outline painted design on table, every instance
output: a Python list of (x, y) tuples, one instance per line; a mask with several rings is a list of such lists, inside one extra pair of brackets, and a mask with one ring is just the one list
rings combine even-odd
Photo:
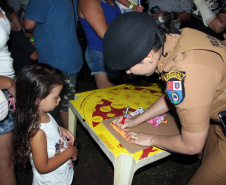
[[(101, 99), (101, 104), (97, 104), (93, 113), (92, 118), (92, 123), (93, 127), (97, 126), (102, 121), (106, 119), (107, 119), (123, 115), (125, 110), (124, 104), (120, 103), (114, 103), (104, 99)], [(130, 111), (135, 111), (134, 109), (130, 109)]]
[(161, 89), (158, 84), (154, 84), (149, 87), (137, 87), (130, 85), (121, 85), (109, 88), (102, 89), (76, 94), (78, 97), (74, 103), (72, 102), (75, 107), (80, 114), (89, 125), (96, 133), (107, 146), (115, 155), (116, 157), (123, 153), (130, 155), (133, 155), (136, 161), (141, 159), (141, 156), (150, 156), (163, 150), (154, 147), (150, 147), (150, 153), (144, 155), (144, 150), (131, 154), (125, 149), (121, 145), (118, 141), (100, 122), (103, 120), (123, 115), (126, 107), (130, 106), (130, 112), (136, 111), (135, 110), (140, 107), (147, 108), (155, 102), (163, 93)]

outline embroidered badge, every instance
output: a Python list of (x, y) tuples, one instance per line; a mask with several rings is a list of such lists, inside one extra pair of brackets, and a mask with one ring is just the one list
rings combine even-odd
[(180, 104), (183, 100), (185, 96), (184, 85), (185, 72), (173, 71), (169, 72), (164, 78), (166, 80), (167, 84), (166, 91), (169, 98), (172, 103), (176, 105)]

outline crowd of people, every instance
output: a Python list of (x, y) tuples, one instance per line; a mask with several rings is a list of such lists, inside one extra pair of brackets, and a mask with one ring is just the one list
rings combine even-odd
[[(129, 74), (150, 76), (157, 72), (166, 85), (166, 92), (144, 113), (133, 120), (128, 119), (122, 124), (122, 117), (112, 122), (120, 129), (126, 129), (140, 124), (147, 120), (167, 112), (173, 107), (177, 111), (181, 124), (181, 134), (173, 136), (161, 136), (130, 132), (127, 135), (131, 143), (144, 146), (156, 146), (168, 151), (190, 155), (202, 154), (202, 163), (198, 170), (190, 181), (188, 185), (205, 184), (226, 185), (226, 137), (222, 131), (222, 125), (218, 113), (226, 108), (226, 2), (222, 0), (175, 0), (171, 1), (161, 0), (148, 0), (148, 10), (144, 11), (144, 2), (137, 0), (68, 0), (61, 1), (30, 0), (1, 0), (0, 5), (0, 86), (5, 98), (9, 101), (8, 116), (0, 121), (0, 185), (17, 185), (14, 169), (15, 165), (25, 166), (30, 162), (33, 172), (33, 184), (71, 184), (74, 176), (73, 161), (77, 159), (77, 149), (74, 143), (75, 138), (68, 130), (68, 101), (73, 99), (76, 92), (77, 76), (85, 61), (95, 79), (96, 89), (110, 87), (116, 84), (110, 79), (121, 75), (122, 70)], [(77, 26), (78, 22), (83, 30), (87, 41), (87, 46), (84, 58), (77, 34)], [(59, 113), (63, 127), (59, 126), (50, 112), (59, 104), (60, 108)], [(179, 85), (179, 89), (175, 85)]]

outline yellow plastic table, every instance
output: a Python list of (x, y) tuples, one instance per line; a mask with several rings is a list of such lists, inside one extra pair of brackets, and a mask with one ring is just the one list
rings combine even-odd
[(135, 153), (131, 155), (105, 127), (101, 122), (103, 120), (122, 115), (126, 107), (130, 106), (130, 112), (136, 111), (141, 106), (144, 110), (154, 103), (163, 93), (158, 84), (153, 84), (148, 87), (141, 87), (123, 84), (118, 86), (90, 91), (75, 94), (75, 100), (71, 100), (69, 104), (69, 130), (76, 136), (77, 117), (81, 123), (87, 130), (92, 137), (113, 164), (114, 168), (114, 185), (131, 185), (133, 177), (136, 170), (150, 163), (170, 155), (170, 153), (156, 147), (151, 147)]

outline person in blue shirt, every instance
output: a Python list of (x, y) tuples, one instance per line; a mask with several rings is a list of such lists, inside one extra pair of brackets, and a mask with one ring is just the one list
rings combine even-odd
[(68, 128), (68, 102), (70, 99), (74, 99), (75, 89), (77, 81), (77, 74), (80, 70), (83, 64), (83, 59), (81, 47), (78, 41), (76, 30), (77, 22), (76, 23), (77, 9), (77, 0), (66, 0), (62, 1), (58, 0), (53, 1), (47, 0), (30, 0), (25, 12), (24, 21), (24, 26), (26, 30), (32, 32), (34, 37), (34, 42), (39, 55), (38, 62), (45, 63), (50, 65), (55, 68), (60, 69), (66, 77), (63, 90), (61, 95), (62, 99), (61, 108), (61, 120), (66, 128)]
[(78, 9), (79, 19), (87, 40), (87, 46), (85, 56), (86, 61), (91, 71), (91, 75), (94, 75), (95, 80), (97, 88), (103, 88), (110, 87), (114, 85), (108, 77), (114, 77), (120, 74), (119, 72), (108, 68), (104, 65), (103, 50), (103, 38), (108, 26), (114, 18), (121, 14), (121, 12), (114, 0), (80, 0), (78, 5)]

